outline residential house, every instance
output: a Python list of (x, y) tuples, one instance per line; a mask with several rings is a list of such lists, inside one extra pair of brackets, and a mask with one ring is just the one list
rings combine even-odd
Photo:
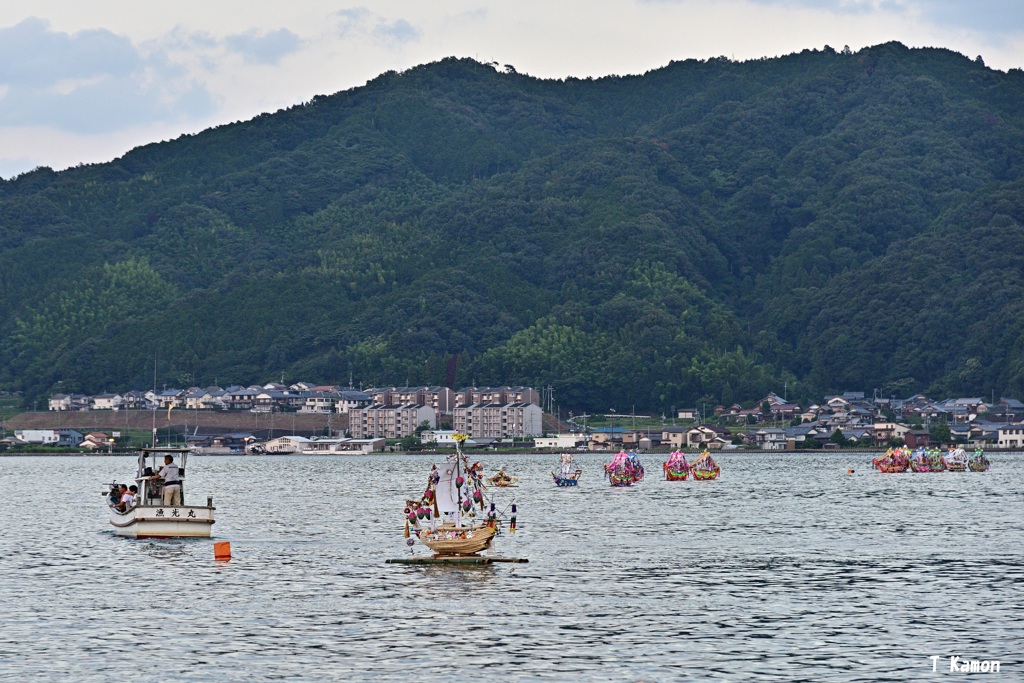
[(58, 429), (58, 440), (56, 443), (57, 446), (66, 447), (78, 447), (82, 442), (84, 440), (85, 434), (77, 430), (65, 428), (65, 429)]
[(51, 396), (48, 401), (48, 411), (68, 411), (72, 409), (72, 395), (58, 393)]
[(1024, 424), (1007, 424), (1001, 427), (996, 430), (996, 436), (995, 447), (1003, 449), (1024, 449)]
[(905, 440), (905, 435), (911, 431), (909, 427), (900, 423), (887, 422), (883, 423), (876, 423), (873, 428), (875, 446), (882, 447), (886, 446), (893, 440)]
[(906, 446), (912, 449), (923, 448), (930, 448), (930, 436), (928, 431), (923, 429), (910, 429), (903, 435), (904, 441)]
[(137, 390), (133, 390), (124, 393), (122, 397), (122, 402), (121, 407), (126, 410), (136, 410), (149, 408), (150, 404), (146, 397), (145, 393)]
[(113, 437), (101, 432), (93, 432), (85, 435), (79, 445), (80, 448), (92, 451), (103, 451), (112, 449), (114, 441)]
[(60, 438), (59, 430), (49, 429), (15, 429), (14, 436), (22, 442), (26, 444), (57, 445)]
[(763, 428), (754, 432), (755, 444), (758, 448), (765, 450), (785, 450), (787, 445), (787, 437), (786, 433), (783, 429), (773, 428)]

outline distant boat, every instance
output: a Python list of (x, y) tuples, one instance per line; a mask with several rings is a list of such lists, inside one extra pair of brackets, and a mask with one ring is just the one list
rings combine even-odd
[[(119, 485), (115, 481), (107, 494), (110, 513), (110, 523), (114, 528), (114, 533), (120, 536), (144, 538), (210, 537), (214, 521), (212, 498), (207, 498), (206, 505), (195, 505), (187, 504), (185, 471), (190, 448), (154, 447), (140, 450), (135, 481), (138, 488), (135, 504), (124, 509), (112, 498)], [(166, 455), (172, 456), (178, 466), (181, 491), (181, 504), (174, 506), (162, 505), (163, 482), (153, 476)]]
[(968, 470), (968, 458), (966, 453), (963, 448), (953, 448), (951, 447), (944, 458), (947, 469), (952, 472), (962, 472)]
[(620, 451), (613, 458), (611, 462), (604, 466), (605, 474), (612, 487), (627, 487), (642, 480), (644, 476), (644, 469), (636, 453)]
[(508, 474), (504, 471), (504, 467), (502, 465), (496, 473), (489, 478), (486, 479), (486, 483), (491, 486), (502, 488), (515, 486), (519, 483), (519, 478)]
[(981, 449), (977, 449), (970, 457), (968, 461), (968, 466), (971, 472), (983, 472), (988, 470), (990, 466), (990, 462)]
[(677, 450), (672, 452), (667, 461), (663, 464), (663, 468), (665, 475), (667, 481), (681, 481), (687, 479), (690, 471), (690, 467), (683, 452)]
[(574, 487), (578, 485), (578, 482), (583, 472), (582, 468), (579, 467), (570, 453), (565, 453), (560, 456), (560, 463), (558, 473), (551, 472), (555, 485), (559, 487)]
[(690, 467), (691, 474), (695, 480), (702, 481), (717, 479), (720, 473), (720, 467), (711, 456), (706, 449), (701, 455)]

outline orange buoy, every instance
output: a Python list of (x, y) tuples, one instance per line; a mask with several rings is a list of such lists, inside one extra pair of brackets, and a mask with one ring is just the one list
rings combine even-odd
[(231, 554), (230, 543), (226, 541), (214, 543), (214, 554), (215, 560), (231, 560)]
[(848, 469), (847, 472), (848, 474), (852, 474), (854, 473), (854, 469)]

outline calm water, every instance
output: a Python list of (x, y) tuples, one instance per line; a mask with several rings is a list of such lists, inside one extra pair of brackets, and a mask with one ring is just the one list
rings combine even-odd
[(0, 511), (0, 679), (192, 681), (288, 680), (503, 681), (667, 681), (688, 679), (809, 681), (954, 680), (957, 674), (931, 674), (931, 655), (1000, 659), (1003, 680), (1024, 680), (1024, 454), (994, 455), (990, 473), (883, 475), (871, 470), (865, 454), (789, 455), (723, 455), (719, 458), (723, 474), (716, 482), (666, 482), (658, 476), (664, 456), (645, 456), (648, 478), (633, 489), (610, 489), (598, 473), (608, 455), (580, 457), (585, 472), (579, 489), (555, 489), (548, 475), (558, 456), (509, 456), (487, 463), (489, 473), (501, 463), (522, 479), (520, 488), (498, 492), (499, 502), (518, 499), (520, 532), (497, 540), (499, 554), (529, 558), (530, 564), (469, 568), (385, 566), (384, 560), (409, 554), (401, 534), (404, 498), (422, 490), (431, 457), (194, 457), (190, 462), (188, 495), (203, 502), (211, 493), (218, 508), (214, 536), (232, 542), (233, 560), (215, 563), (211, 540), (139, 541), (116, 537), (110, 532), (100, 484), (133, 473), (133, 457), (0, 458)]

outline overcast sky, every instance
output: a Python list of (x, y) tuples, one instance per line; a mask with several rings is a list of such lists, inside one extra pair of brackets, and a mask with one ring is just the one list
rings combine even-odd
[(0, 177), (7, 178), (44, 164), (58, 170), (81, 163), (109, 161), (137, 146), (251, 117), (362, 84), (389, 69), (401, 70), (454, 55), (513, 65), (520, 72), (547, 78), (642, 73), (676, 60), (725, 56), (739, 61), (825, 47), (858, 49), (895, 39), (911, 47), (945, 47), (972, 57), (981, 55), (989, 67), (1004, 70), (1024, 67), (1024, 0), (392, 0), (386, 1), (276, 0), (3, 0), (0, 4)]

